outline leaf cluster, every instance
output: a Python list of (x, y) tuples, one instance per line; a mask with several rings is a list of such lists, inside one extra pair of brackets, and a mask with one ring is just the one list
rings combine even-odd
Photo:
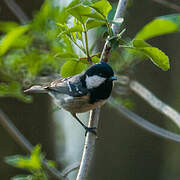
[(146, 59), (150, 59), (155, 65), (165, 71), (169, 69), (170, 67), (169, 59), (167, 55), (159, 49), (155, 47), (153, 47), (145, 41), (149, 40), (150, 38), (154, 38), (158, 36), (165, 35), (167, 34), (180, 32), (180, 14), (170, 14), (172, 15), (167, 15), (158, 17), (153, 20), (144, 26), (136, 35), (132, 40), (125, 43), (122, 43), (118, 46), (125, 49), (120, 53), (115, 52), (112, 56), (113, 59), (120, 55), (121, 57), (121, 61), (114, 63), (114, 67), (116, 71), (121, 72), (126, 70), (130, 67), (136, 63)]
[[(89, 40), (88, 34), (90, 30), (99, 27), (106, 26), (108, 30), (108, 35), (110, 36), (112, 35), (111, 24), (113, 23), (117, 23), (121, 24), (123, 22), (115, 22), (109, 19), (108, 16), (109, 13), (112, 8), (111, 4), (106, 0), (102, 0), (98, 1), (74, 1), (68, 6), (67, 11), (69, 13), (70, 17), (69, 22), (71, 19), (71, 24), (69, 25), (68, 26), (68, 22), (63, 24), (61, 23), (56, 24), (58, 25), (60, 29), (60, 34), (57, 36), (62, 39), (68, 39), (78, 48), (79, 48), (81, 53), (77, 54), (76, 52), (70, 52), (60, 53), (56, 56), (59, 56), (67, 59), (66, 63), (62, 66), (61, 72), (61, 76), (65, 77), (74, 75), (81, 72), (86, 68), (89, 63), (89, 61), (93, 61), (91, 62), (96, 63), (99, 61), (99, 57), (92, 53), (93, 49), (94, 48), (89, 48)], [(72, 26), (72, 21), (73, 21), (73, 25)], [(82, 56), (84, 55), (85, 57)]]
[[(52, 74), (61, 72), (61, 76), (66, 77), (82, 72), (88, 65), (90, 60), (95, 63), (99, 61), (99, 55), (93, 54), (89, 47), (88, 36), (87, 32), (91, 29), (106, 25), (108, 28), (112, 22), (108, 18), (108, 14), (111, 9), (111, 5), (107, 0), (93, 1), (85, 1), (75, 0), (66, 7), (62, 8), (55, 6), (53, 0), (46, 0), (42, 6), (39, 12), (35, 14), (33, 20), (26, 25), (20, 25), (14, 22), (0, 22), (0, 30), (2, 34), (0, 37), (0, 97), (10, 96), (18, 98), (26, 102), (30, 101), (29, 97), (25, 96), (21, 91), (21, 89), (32, 85), (38, 76), (47, 76)], [(69, 27), (68, 23), (73, 16), (73, 26)], [(74, 45), (80, 49), (81, 53), (77, 53)]]
[(56, 23), (60, 20), (64, 21), (67, 19), (68, 15), (64, 12), (65, 10), (54, 6), (52, 0), (46, 0), (42, 6), (39, 12), (36, 13), (32, 21), (25, 25), (20, 25), (14, 22), (0, 22), (0, 30), (1, 34), (0, 39), (0, 97), (4, 97), (9, 96), (15, 97), (26, 102), (30, 101), (29, 97), (23, 94), (21, 89), (27, 87), (33, 83), (37, 76), (41, 76), (50, 75), (55, 73), (59, 73), (61, 64), (63, 64), (62, 58), (55, 57), (56, 54), (62, 52), (64, 47), (70, 51), (72, 50), (70, 42), (65, 40), (62, 42), (58, 42), (57, 36), (59, 33), (59, 29)]
[[(124, 22), (122, 18), (112, 20), (112, 14), (114, 11), (110, 3), (106, 0), (93, 0), (89, 1), (85, 0), (73, 0), (67, 7), (61, 8), (55, 6), (52, 0), (46, 0), (38, 13), (36, 13), (32, 21), (23, 26), (13, 22), (0, 22), (0, 30), (2, 34), (0, 37), (0, 97), (12, 96), (17, 98), (26, 102), (30, 102), (30, 97), (24, 95), (21, 91), (22, 88), (25, 88), (33, 84), (37, 77), (42, 76), (48, 76), (55, 73), (61, 73), (62, 78), (80, 73), (86, 69), (89, 64), (99, 62), (100, 58), (100, 52), (95, 53), (94, 46), (90, 47), (90, 37), (89, 32), (95, 28), (101, 28), (105, 29), (104, 36), (109, 43), (113, 51), (112, 56), (112, 65), (116, 72), (121, 72), (131, 67), (135, 62), (139, 62), (146, 59), (150, 59), (154, 64), (163, 70), (168, 70), (170, 66), (168, 56), (156, 47), (153, 47), (145, 41), (151, 38), (161, 35), (177, 32), (179, 32), (180, 22), (180, 15), (178, 14), (169, 15), (158, 17), (146, 25), (139, 31), (135, 37), (128, 41), (123, 38), (124, 29), (117, 35), (113, 34), (111, 27), (112, 24), (120, 25)], [(114, 51), (116, 48), (118, 51)]]

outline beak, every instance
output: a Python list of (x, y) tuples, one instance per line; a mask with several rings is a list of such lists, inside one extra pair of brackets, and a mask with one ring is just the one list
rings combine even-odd
[(112, 81), (117, 80), (117, 78), (118, 77), (113, 76), (108, 79)]

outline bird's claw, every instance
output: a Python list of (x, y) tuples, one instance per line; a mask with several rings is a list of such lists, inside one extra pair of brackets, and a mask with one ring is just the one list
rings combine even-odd
[(96, 129), (98, 128), (95, 127), (85, 127), (86, 133), (85, 131), (85, 136), (86, 136), (88, 132), (93, 133), (96, 137), (97, 135)]

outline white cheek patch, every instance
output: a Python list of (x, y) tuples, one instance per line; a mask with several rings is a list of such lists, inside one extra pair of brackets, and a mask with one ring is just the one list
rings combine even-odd
[(103, 83), (103, 82), (107, 79), (96, 75), (92, 76), (88, 77), (90, 76), (86, 76), (86, 85), (88, 89), (96, 88), (97, 87)]

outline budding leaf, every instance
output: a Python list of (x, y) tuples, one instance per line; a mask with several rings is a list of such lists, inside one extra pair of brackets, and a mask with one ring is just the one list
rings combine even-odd
[(99, 13), (104, 17), (106, 18), (109, 12), (112, 8), (111, 4), (106, 0), (101, 0), (95, 3), (90, 5), (91, 9), (92, 8)]
[(75, 6), (69, 9), (68, 10), (69, 13), (76, 18), (83, 24), (87, 21), (88, 17), (87, 16), (91, 14), (91, 8), (86, 6), (80, 5), (76, 5), (78, 6)]
[(86, 24), (87, 30), (101, 26), (105, 25), (105, 22), (103, 21), (93, 20), (89, 19)]

